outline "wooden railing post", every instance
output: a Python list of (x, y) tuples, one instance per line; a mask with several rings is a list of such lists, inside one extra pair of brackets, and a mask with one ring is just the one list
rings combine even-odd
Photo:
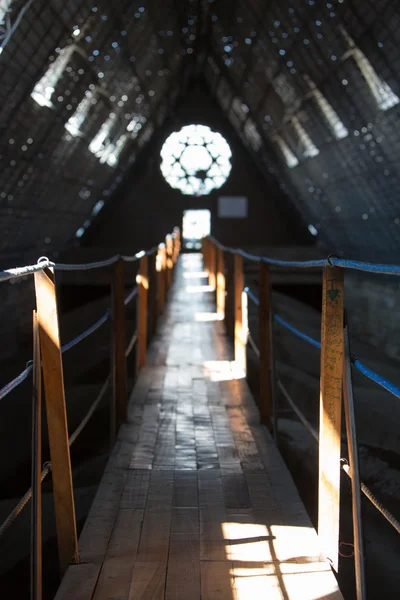
[(167, 281), (167, 289), (169, 289), (172, 283), (173, 271), (173, 243), (172, 236), (168, 233), (165, 240), (166, 249)]
[(209, 241), (207, 237), (203, 237), (205, 238), (202, 238), (202, 248), (203, 262), (204, 270), (208, 275), (209, 269), (208, 262), (208, 251)]
[(174, 238), (174, 255), (173, 260), (174, 264), (176, 264), (180, 253), (181, 247), (181, 240), (180, 231), (179, 227), (175, 227), (173, 231), (175, 237)]
[(52, 476), (60, 568), (62, 575), (71, 562), (77, 564), (79, 560), (75, 510), (66, 412), (63, 373), (54, 273), (51, 269), (36, 272), (34, 276), (37, 308), (37, 314), (42, 362), (50, 453), (52, 469)]
[(323, 274), (322, 310), (321, 333), (321, 365), (320, 388), (319, 468), (318, 531), (322, 553), (329, 561), (337, 572), (338, 566), (339, 525), (340, 481), (341, 409), (344, 347), (343, 319), (344, 299), (344, 283), (343, 270), (335, 267), (325, 267)]
[(234, 257), (234, 351), (235, 361), (245, 374), (246, 370), (246, 337), (247, 333), (244, 329), (243, 316), (244, 318), (243, 303), (244, 275), (243, 274), (243, 259), (239, 254), (235, 254)]
[(31, 479), (32, 483), (31, 516), (31, 538), (30, 571), (31, 600), (42, 600), (42, 483), (41, 478), (42, 462), (42, 372), (40, 350), (39, 330), (38, 326), (37, 313), (33, 310), (33, 387), (32, 410), (32, 458)]
[(157, 325), (158, 302), (159, 284), (159, 279), (157, 269), (158, 251), (150, 256), (150, 267), (151, 271), (150, 280), (150, 335), (154, 335)]
[(137, 276), (138, 293), (137, 308), (137, 334), (138, 338), (137, 345), (137, 374), (146, 363), (147, 343), (147, 333), (148, 311), (148, 256), (146, 255), (140, 258), (139, 268)]
[(234, 310), (234, 295), (233, 291), (234, 283), (234, 272), (233, 268), (234, 264), (234, 256), (230, 253), (226, 253), (225, 258), (226, 273), (225, 282), (225, 288), (226, 292), (225, 297), (225, 325), (227, 333), (229, 337), (233, 338), (234, 332), (233, 320)]
[(208, 243), (208, 265), (209, 281), (209, 285), (212, 289), (216, 289), (216, 247), (213, 241), (212, 242), (209, 238)]
[(157, 268), (158, 290), (157, 302), (158, 310), (158, 315), (161, 315), (163, 313), (164, 309), (166, 294), (166, 249), (164, 244), (160, 244), (158, 248), (156, 270)]
[(116, 434), (120, 425), (126, 421), (128, 399), (127, 382), (127, 371), (125, 354), (126, 346), (126, 320), (124, 298), (125, 287), (124, 272), (124, 261), (120, 259), (115, 263), (112, 290), (112, 325), (113, 337), (112, 360), (113, 402), (113, 409), (111, 415), (111, 421), (113, 430), (111, 436)]
[(217, 313), (221, 319), (225, 319), (225, 268), (224, 253), (221, 248), (217, 248), (217, 289), (216, 293), (217, 309)]
[(260, 260), (259, 267), (259, 339), (260, 361), (259, 377), (260, 393), (260, 414), (262, 422), (271, 430), (271, 392), (272, 388), (271, 375), (271, 311), (270, 274), (269, 265)]

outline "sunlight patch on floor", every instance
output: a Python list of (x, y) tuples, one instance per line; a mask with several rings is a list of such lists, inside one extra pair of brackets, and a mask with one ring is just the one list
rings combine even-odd
[(327, 562), (321, 562), (316, 554), (318, 550), (317, 536), (313, 528), (276, 525), (266, 526), (261, 524), (249, 523), (226, 522), (221, 525), (226, 545), (226, 559), (232, 561), (230, 571), (232, 592), (235, 600), (252, 600), (258, 598), (267, 598), (271, 600), (321, 600), (329, 596), (330, 600), (341, 597)]
[(208, 285), (189, 285), (185, 286), (185, 291), (188, 293), (207, 293), (215, 291), (215, 287)]
[(230, 381), (238, 379), (242, 379), (246, 376), (244, 372), (235, 361), (204, 361), (203, 366), (205, 375), (213, 382), (224, 381)]
[(222, 320), (222, 315), (215, 312), (196, 312), (195, 315), (195, 321), (200, 322), (210, 322)]

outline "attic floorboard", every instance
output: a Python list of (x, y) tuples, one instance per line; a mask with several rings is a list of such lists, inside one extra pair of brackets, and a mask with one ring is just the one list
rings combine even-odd
[(258, 423), (258, 413), (246, 383), (234, 367), (222, 324), (215, 319), (213, 296), (201, 274), (203, 266), (199, 255), (182, 255), (166, 310), (148, 354), (148, 359), (130, 399), (128, 423), (122, 427), (80, 539), (80, 553), (85, 564), (69, 567), (55, 600), (244, 600), (261, 598), (291, 600), (343, 600), (329, 565), (319, 559), (318, 541), (292, 480), (270, 436)]

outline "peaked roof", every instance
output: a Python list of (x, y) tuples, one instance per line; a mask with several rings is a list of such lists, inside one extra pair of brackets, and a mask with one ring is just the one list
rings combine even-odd
[(0, 260), (4, 265), (60, 250), (85, 231), (121, 183), (127, 170), (172, 109), (185, 78), (192, 73), (202, 72), (215, 98), (262, 170), (276, 177), (325, 249), (356, 258), (395, 261), (400, 249), (399, 154), (400, 38), (400, 5), (394, 0), (366, 5), (364, 0), (319, 2), (314, 1), (208, 0), (181, 2), (174, 0), (126, 0), (26, 2), (22, 0), (0, 0), (0, 19), (5, 33), (0, 34), (0, 214), (3, 225), (0, 246)]

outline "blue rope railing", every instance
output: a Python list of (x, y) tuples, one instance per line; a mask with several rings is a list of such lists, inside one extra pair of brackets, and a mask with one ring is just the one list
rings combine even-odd
[[(352, 354), (351, 361), (355, 368), (366, 377), (386, 390), (396, 397), (400, 399), (400, 388), (386, 379), (382, 376), (367, 367)], [(274, 314), (273, 317), (275, 321), (301, 339), (302, 339), (317, 349), (321, 349), (321, 342), (304, 333), (289, 323), (278, 315)], [(259, 300), (251, 290), (247, 286), (244, 290), (250, 299), (258, 306), (259, 304)]]
[[(88, 337), (98, 329), (109, 319), (111, 315), (110, 311), (106, 311), (103, 316), (73, 339), (61, 347), (61, 352), (64, 353), (72, 348)], [(0, 389), (0, 400), (7, 396), (10, 392), (21, 384), (26, 380), (32, 370), (32, 365), (28, 363), (26, 368), (16, 377)], [(124, 305), (127, 306), (138, 293), (136, 285), (126, 297), (125, 296)]]
[(209, 239), (219, 248), (226, 252), (237, 254), (248, 260), (267, 263), (273, 266), (280, 266), (290, 268), (321, 268), (331, 266), (363, 271), (378, 274), (400, 276), (400, 265), (377, 264), (338, 258), (333, 256), (324, 259), (320, 259), (304, 261), (288, 261), (270, 258), (266, 256), (256, 255), (246, 252), (239, 248), (228, 247), (222, 244), (210, 235)]
[(321, 348), (321, 343), (296, 328), (279, 316), (274, 314), (273, 316), (275, 321), (293, 333), (298, 337), (309, 343), (311, 345), (319, 349)]

